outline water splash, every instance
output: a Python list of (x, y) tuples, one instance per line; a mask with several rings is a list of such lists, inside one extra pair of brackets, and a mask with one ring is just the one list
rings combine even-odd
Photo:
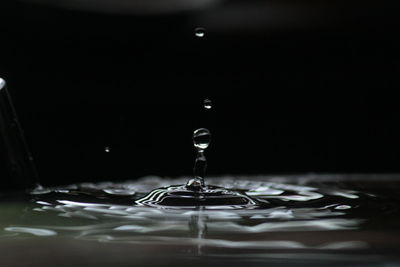
[[(182, 183), (186, 177), (175, 179), (163, 179), (155, 177), (147, 177), (138, 181), (122, 183), (87, 183), (60, 188), (49, 189), (52, 193), (40, 195), (31, 195), (34, 199), (29, 216), (24, 216), (28, 220), (5, 227), (5, 231), (21, 235), (32, 234), (38, 236), (53, 235), (105, 242), (137, 244), (194, 246), (198, 255), (207, 254), (211, 248), (226, 249), (248, 249), (254, 252), (265, 249), (328, 250), (363, 249), (369, 246), (361, 240), (340, 239), (330, 240), (331, 235), (317, 243), (310, 244), (294, 239), (279, 239), (280, 235), (287, 233), (316, 232), (320, 234), (337, 231), (341, 232), (359, 229), (364, 220), (352, 214), (360, 214), (360, 209), (373, 210), (365, 201), (374, 199), (367, 194), (355, 191), (350, 196), (347, 190), (326, 186), (320, 187), (297, 183), (269, 182), (270, 178), (260, 178), (220, 177), (207, 179), (217, 187), (206, 186), (204, 190), (210, 193), (203, 201), (221, 201), (226, 204), (226, 196), (232, 197), (231, 191), (241, 192), (241, 197), (247, 198), (247, 194), (251, 194), (255, 202), (241, 209), (236, 206), (206, 205), (189, 205), (176, 198), (165, 199), (178, 192), (192, 194)], [(182, 205), (172, 209), (149, 209), (152, 200), (155, 207), (160, 207), (159, 202), (171, 205)], [(169, 184), (181, 184), (175, 187), (162, 187)], [(217, 189), (222, 194), (224, 189), (227, 195), (215, 194)], [(44, 220), (42, 216), (49, 216), (54, 219)], [(159, 188), (147, 194), (154, 186)], [(270, 204), (258, 205), (264, 201)], [(129, 195), (125, 192), (136, 192)]]

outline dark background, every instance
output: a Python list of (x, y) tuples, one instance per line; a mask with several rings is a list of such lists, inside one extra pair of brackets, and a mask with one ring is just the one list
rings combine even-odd
[[(87, 181), (134, 179), (146, 175), (175, 176), (190, 175), (194, 157), (191, 135), (196, 128), (208, 127), (213, 135), (213, 142), (208, 151), (209, 174), (241, 174), (319, 172), (400, 172), (400, 153), (399, 100), (394, 92), (400, 87), (399, 19), (397, 6), (388, 1), (237, 1), (220, 1), (182, 8), (178, 5), (161, 5), (148, 0), (140, 7), (133, 4), (140, 1), (110, 1), (110, 5), (80, 5), (78, 1), (63, 0), (61, 5), (53, 6), (43, 3), (2, 0), (0, 4), (0, 76), (6, 80), (44, 185)], [(206, 35), (203, 39), (194, 37), (194, 29), (200, 26), (206, 28)], [(201, 105), (204, 98), (213, 100), (213, 109), (205, 110)], [(111, 148), (109, 154), (104, 151), (105, 147)]]

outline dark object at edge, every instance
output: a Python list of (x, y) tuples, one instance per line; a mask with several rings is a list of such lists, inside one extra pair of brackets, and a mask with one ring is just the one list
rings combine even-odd
[(37, 174), (33, 159), (26, 143), (22, 129), (19, 122), (14, 108), (12, 102), (11, 97), (6, 87), (6, 84), (4, 80), (0, 78), (0, 191), (7, 191), (33, 188), (37, 183)]

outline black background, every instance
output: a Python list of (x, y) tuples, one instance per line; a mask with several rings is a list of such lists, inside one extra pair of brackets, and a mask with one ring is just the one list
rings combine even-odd
[[(115, 10), (52, 6), (37, 3), (2, 0), (1, 7), (0, 76), (6, 80), (40, 174), (43, 184), (62, 184), (85, 181), (133, 179), (146, 175), (175, 176), (190, 175), (194, 157), (191, 135), (196, 128), (208, 127), (213, 135), (213, 142), (208, 151), (209, 175), (236, 174), (322, 172), (400, 172), (400, 153), (399, 100), (394, 92), (399, 88), (399, 19), (397, 7), (387, 1), (323, 1), (225, 1), (199, 9), (164, 12), (140, 12), (135, 9)], [(193, 31), (198, 25), (207, 29), (205, 38), (195, 38)], [(213, 100), (213, 108), (205, 111), (201, 102), (206, 98)], [(105, 147), (110, 147), (109, 154), (104, 151)]]

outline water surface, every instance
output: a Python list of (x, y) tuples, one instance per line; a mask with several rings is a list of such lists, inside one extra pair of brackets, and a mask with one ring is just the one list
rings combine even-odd
[(185, 184), (187, 177), (173, 179), (154, 177), (145, 177), (139, 180), (116, 183), (109, 182), (76, 184), (57, 188), (43, 188), (32, 193), (1, 197), (0, 209), (2, 214), (0, 243), (1, 259), (8, 266), (22, 266), (26, 263), (45, 266), (68, 266), (72, 264), (92, 264), (98, 266), (135, 266), (188, 264), (195, 265), (257, 266), (267, 264), (282, 266), (322, 265), (375, 266), (400, 266), (399, 252), (400, 220), (399, 203), (400, 175), (311, 175), (269, 176), (262, 175), (237, 177), (229, 176), (208, 178), (207, 183), (238, 191), (254, 199), (263, 205), (238, 209), (221, 206), (183, 208), (179, 207), (157, 208), (139, 205), (135, 202), (155, 188), (177, 184)]

